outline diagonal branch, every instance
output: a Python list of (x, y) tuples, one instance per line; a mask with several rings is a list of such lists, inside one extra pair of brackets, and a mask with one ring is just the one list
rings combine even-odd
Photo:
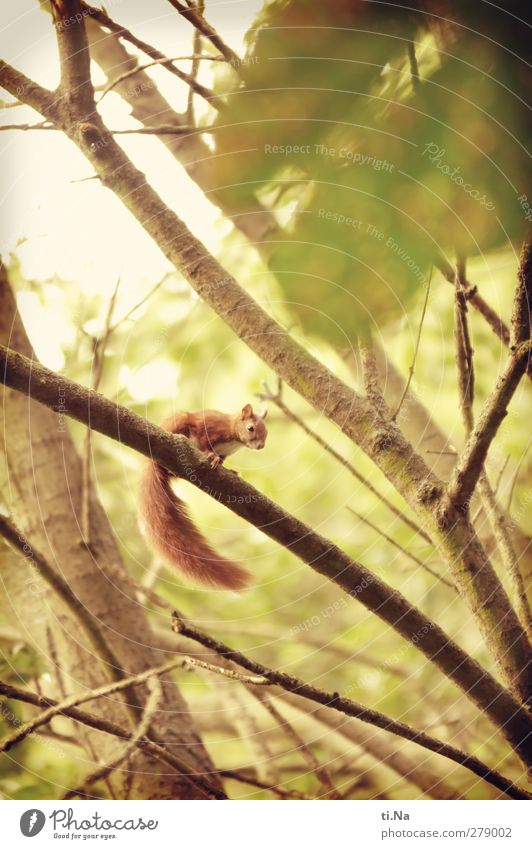
[(530, 329), (530, 320), (532, 300), (532, 240), (529, 236), (523, 248), (520, 263), (512, 316), (510, 343), (510, 354), (503, 372), (490, 396), (486, 401), (480, 415), (476, 426), (470, 436), (455, 469), (449, 486), (447, 498), (449, 506), (466, 512), (480, 475), (491, 444), (496, 435), (500, 425), (507, 414), (507, 408), (531, 360)]
[[(342, 696), (337, 693), (326, 692), (286, 673), (264, 666), (197, 629), (175, 611), (172, 618), (172, 628), (175, 632), (191, 639), (253, 673), (262, 676), (282, 689), (339, 712), (393, 733), (455, 761), (506, 792), (512, 787), (511, 783), (501, 775), (492, 771), (478, 759), (403, 723)], [(517, 790), (527, 798), (525, 791)]]
[[(180, 774), (186, 776), (190, 782), (198, 787), (207, 798), (225, 799), (226, 795), (210, 784), (208, 777), (201, 774), (181, 755), (175, 754), (146, 736), (135, 743), (137, 747), (163, 763), (170, 766)], [(116, 724), (77, 707), (71, 707), (62, 709), (61, 714), (87, 726), (127, 741), (133, 738), (133, 733)], [(59, 702), (24, 689), (13, 686), (0, 680), (0, 695), (45, 709), (56, 707)]]
[(162, 697), (162, 690), (159, 678), (150, 678), (147, 684), (149, 694), (142, 712), (142, 717), (131, 738), (115, 758), (98, 768), (85, 778), (82, 785), (67, 792), (63, 798), (68, 799), (78, 796), (88, 796), (87, 788), (98, 782), (106, 780), (117, 767), (127, 759), (137, 746), (139, 740), (147, 735), (154, 714), (157, 710)]
[(205, 19), (199, 11), (183, 4), (180, 0), (169, 0), (170, 4), (204, 36), (217, 48), (227, 61), (238, 68), (242, 63), (240, 58), (236, 52), (226, 44), (216, 31)]
[(389, 535), (370, 520), (358, 512), (348, 505), (346, 505), (347, 510), (353, 514), (354, 516), (373, 530), (383, 538), (391, 545), (402, 553), (418, 566), (426, 571), (449, 589), (456, 591), (456, 587), (452, 583), (432, 569), (430, 565), (419, 558), (414, 554), (402, 546)]
[[(487, 304), (479, 293), (477, 287), (472, 285), (465, 279), (465, 296), (467, 301), (473, 305), (484, 318), (495, 334), (507, 348), (510, 340), (510, 334), (509, 329), (500, 316)], [(439, 255), (434, 259), (434, 264), (439, 270), (443, 276), (451, 285), (455, 286), (456, 276), (455, 271), (452, 266), (443, 255)]]
[[(49, 121), (54, 123), (58, 120), (59, 112), (57, 93), (41, 86), (21, 72), (4, 62), (0, 60), (0, 75), (1, 85), (15, 97), (38, 112)], [(28, 129), (33, 128), (27, 124)]]
[[(484, 509), (488, 517), (502, 560), (510, 579), (515, 607), (520, 621), (532, 644), (532, 616), (527, 597), (526, 588), (504, 514), (498, 503), (490, 483), (485, 469), (482, 465), (478, 481), (478, 489)], [(474, 425), (473, 403), (474, 399), (474, 372), (473, 353), (467, 317), (467, 302), (465, 296), (465, 262), (460, 260), (457, 265), (457, 274), (455, 296), (455, 321), (456, 359), (458, 374), (459, 397), (466, 436), (470, 440)], [(528, 303), (518, 295), (522, 287), (518, 287), (514, 312), (515, 320), (512, 324), (516, 329), (513, 335), (518, 345), (526, 344), (523, 338), (527, 334), (526, 324), (528, 320)], [(526, 284), (522, 289), (526, 292)]]
[[(93, 357), (91, 377), (92, 381), (91, 389), (98, 391), (103, 374), (106, 349), (113, 330), (111, 322), (120, 284), (119, 276), (108, 304), (101, 336), (91, 338)], [(91, 530), (90, 497), (91, 482), (90, 463), (92, 451), (91, 430), (87, 428), (82, 455), (82, 488), (81, 511), (81, 531), (84, 544), (91, 550)]]
[(390, 587), (328, 540), (317, 533), (229, 471), (212, 468), (185, 438), (170, 434), (101, 395), (52, 372), (34, 361), (0, 346), (0, 375), (4, 383), (54, 410), (60, 401), (63, 413), (155, 460), (177, 476), (187, 479), (292, 552), (320, 574), (335, 582), (353, 598), (358, 599), (427, 656), (491, 718), (522, 757), (531, 758), (526, 739), (532, 732), (532, 718), (493, 677), (457, 646), (442, 629), (409, 603), (398, 591)]
[(217, 96), (214, 92), (196, 81), (193, 76), (181, 70), (174, 65), (172, 59), (167, 57), (152, 45), (138, 38), (129, 30), (116, 22), (104, 11), (91, 6), (85, 2), (81, 2), (80, 7), (86, 15), (89, 15), (100, 24), (144, 53), (188, 85), (193, 91), (207, 101), (212, 106), (216, 108), (214, 101)]
[(99, 100), (99, 104), (106, 95), (122, 82), (152, 67), (170, 62), (171, 63), (178, 61), (191, 60), (196, 62), (200, 60), (215, 61), (222, 61), (222, 58), (217, 56), (210, 56), (207, 54), (194, 54), (192, 55), (183, 55), (171, 57), (165, 57), (153, 60), (147, 63), (135, 67), (129, 70), (124, 72), (116, 77), (107, 84), (101, 93)]
[(287, 406), (282, 397), (282, 381), (279, 381), (277, 393), (273, 393), (266, 382), (262, 382), (265, 390), (257, 396), (262, 400), (273, 403), (283, 412), (287, 419), (296, 424), (331, 456), (335, 459), (395, 515), (431, 546), (432, 541), (426, 532), (408, 516), (391, 502), (388, 498), (378, 491), (368, 478), (361, 474), (349, 461), (333, 448), (331, 444), (320, 436), (318, 432), (309, 427), (304, 419)]
[(449, 485), (447, 498), (449, 507), (467, 512), (469, 504), (485, 462), (490, 447), (507, 412), (508, 406), (525, 372), (530, 358), (531, 350), (530, 342), (522, 342), (514, 348), (492, 393), (486, 401), (473, 431), (458, 462)]
[(467, 314), (466, 274), (465, 259), (459, 258), (457, 264), (457, 270), (455, 282), (455, 308), (454, 331), (456, 347), (456, 359), (458, 375), (458, 384), (460, 399), (460, 405), (466, 434), (468, 438), (473, 428), (474, 420), (473, 412), (474, 384), (473, 350), (470, 335)]
[(67, 582), (51, 565), (41, 553), (37, 551), (33, 545), (30, 547), (27, 540), (7, 517), (0, 514), (0, 536), (4, 538), (8, 545), (23, 555), (26, 559), (30, 559), (31, 564), (43, 579), (57, 594), (72, 612), (91, 640), (101, 660), (106, 662), (111, 673), (116, 679), (123, 676), (123, 670), (102, 633), (98, 624), (78, 598)]
[(95, 115), (94, 123), (82, 122), (76, 127), (65, 127), (65, 131), (92, 164), (104, 185), (113, 191), (198, 294), (251, 349), (297, 392), (331, 420), (371, 458), (420, 517), (428, 532), (445, 556), (458, 588), (479, 624), (482, 634), (502, 673), (523, 702), (532, 698), (532, 652), (522, 627), (496, 574), (467, 517), (458, 513), (450, 519), (448, 510), (443, 509), (444, 487), (394, 423), (383, 416), (376, 416), (373, 406), (344, 383), (329, 369), (309, 353), (254, 300), (192, 234), (181, 219), (167, 206), (114, 140), (99, 117)]
[[(220, 207), (225, 217), (229, 218), (234, 227), (240, 230), (255, 248), (266, 256), (272, 246), (264, 238), (278, 228), (274, 215), (259, 203), (251, 186), (246, 193), (245, 202), (240, 189), (237, 198), (223, 189), (214, 179), (210, 165), (210, 151), (198, 134), (182, 137), (176, 144), (176, 139), (165, 133), (160, 135), (160, 140), (211, 202)], [(116, 91), (131, 109), (131, 115), (148, 129), (162, 124), (175, 126), (187, 123), (186, 116), (175, 112), (161, 94), (151, 77), (141, 70), (137, 77), (135, 87), (123, 82), (117, 84)], [(99, 23), (88, 17), (86, 23), (92, 59), (97, 63), (110, 83), (121, 73), (139, 68), (137, 59), (128, 52), (118, 35), (105, 32)]]
[(194, 668), (201, 668), (240, 682), (256, 686), (261, 685), (268, 685), (272, 682), (263, 676), (250, 676), (188, 656), (181, 656), (161, 665), (101, 686), (97, 688), (69, 696), (58, 703), (50, 706), (15, 731), (0, 741), (0, 753), (8, 751), (42, 726), (49, 723), (54, 717), (89, 701), (102, 698), (129, 689), (134, 686), (179, 668), (189, 669)]

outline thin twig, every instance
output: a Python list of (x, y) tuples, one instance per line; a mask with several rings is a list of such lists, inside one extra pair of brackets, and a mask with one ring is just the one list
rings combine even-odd
[[(82, 484), (81, 507), (81, 525), (82, 539), (85, 546), (91, 550), (90, 493), (91, 495), (90, 465), (92, 442), (92, 430), (88, 428), (85, 435), (82, 457)], [(118, 278), (108, 304), (105, 317), (103, 331), (99, 337), (93, 339), (93, 363), (91, 387), (94, 391), (98, 391), (103, 373), (106, 347), (112, 332), (111, 322), (120, 283), (120, 276)]]
[(494, 489), (494, 494), (496, 497), (499, 491), (504, 473), (510, 460), (510, 454), (506, 455), (506, 456), (497, 476)]
[(257, 699), (274, 720), (280, 728), (282, 728), (294, 745), (296, 749), (303, 757), (309, 769), (315, 776), (319, 783), (323, 788), (325, 792), (325, 798), (334, 799), (341, 799), (342, 795), (336, 790), (326, 767), (322, 765), (310, 747), (293, 726), (281, 713), (266, 693), (261, 690), (254, 692), (250, 687), (250, 690)]
[(209, 24), (198, 10), (186, 6), (178, 0), (169, 0), (172, 6), (218, 49), (227, 61), (237, 68), (241, 63), (241, 59), (223, 40), (214, 28)]
[[(108, 132), (114, 135), (121, 135), (132, 134), (143, 135), (165, 135), (186, 136), (213, 132), (213, 128), (209, 126), (204, 127), (200, 127), (166, 124), (157, 126), (143, 127), (123, 129), (108, 129)], [(32, 124), (18, 124), (4, 125), (0, 126), (0, 131), (7, 130), (19, 130), (23, 131), (34, 130), (49, 130), (62, 132), (62, 128), (47, 122), (39, 122)], [(86, 178), (87, 179), (93, 179), (96, 177)]]
[(41, 121), (43, 122), (16, 124), (6, 124), (0, 126), (0, 131), (18, 130), (22, 131), (41, 130), (59, 130), (60, 128), (46, 121)]
[(409, 391), (412, 380), (414, 375), (424, 322), (426, 314), (431, 287), (432, 276), (433, 270), (433, 266), (431, 266), (429, 278), (426, 288), (422, 311), (417, 334), (412, 362), (409, 368), (407, 380), (404, 386), (402, 394), (395, 410), (391, 417), (393, 422), (396, 420), (400, 412), (405, 399)]
[(484, 404), (474, 429), (457, 463), (448, 490), (448, 506), (457, 508), (465, 512), (483, 468), (489, 449), (501, 423), (507, 414), (507, 408), (525, 371), (531, 350), (530, 342), (525, 342), (518, 345), (510, 355), (503, 372), (499, 378), (493, 391)]
[(68, 584), (57, 571), (53, 568), (42, 554), (34, 548), (8, 517), (0, 514), (0, 534), (12, 548), (19, 552), (38, 572), (43, 579), (59, 596), (72, 612), (81, 626), (86, 632), (93, 644), (100, 658), (107, 663), (112, 674), (122, 678), (124, 673), (118, 661), (100, 630), (97, 623), (85, 606), (79, 600)]
[(223, 769), (218, 771), (219, 775), (225, 778), (247, 784), (262, 789), (266, 790), (284, 799), (291, 799), (304, 800), (310, 798), (304, 794), (294, 791), (288, 790), (277, 785), (271, 785), (247, 774), (242, 770), (237, 770)]
[[(192, 59), (190, 73), (193, 78), (197, 79), (200, 67), (201, 59), (200, 55), (202, 39), (201, 32), (194, 27), (192, 45), (192, 50), (196, 57)], [(187, 95), (187, 107), (185, 112), (187, 124), (195, 124), (194, 103), (194, 93), (192, 88), (189, 88)], [(198, 13), (202, 16), (204, 9), (204, 2), (198, 3), (197, 8)]]
[(233, 670), (211, 664), (189, 656), (183, 656), (137, 674), (106, 684), (83, 693), (74, 694), (48, 708), (17, 729), (14, 733), (0, 741), (0, 752), (8, 751), (16, 744), (20, 742), (37, 729), (50, 722), (53, 717), (88, 701), (102, 698), (124, 690), (144, 682), (155, 676), (159, 676), (179, 668), (189, 669), (198, 668), (207, 670), (239, 682), (255, 685), (270, 685), (269, 679), (263, 676), (255, 676), (243, 675)]
[(426, 532), (403, 512), (398, 508), (385, 496), (380, 493), (372, 483), (315, 431), (308, 426), (305, 421), (290, 409), (282, 399), (282, 382), (279, 381), (277, 393), (271, 391), (267, 383), (263, 381), (264, 392), (257, 396), (262, 400), (274, 403), (284, 414), (289, 420), (296, 424), (321, 447), (344, 467), (395, 515), (428, 543), (432, 545), (432, 541)]
[[(530, 715), (498, 681), (455, 643), (444, 630), (420, 611), (395, 588), (390, 587), (364, 566), (240, 478), (223, 469), (213, 470), (185, 437), (171, 435), (129, 410), (61, 375), (55, 374), (37, 362), (0, 345), (0, 379), (7, 385), (54, 409), (60, 392), (64, 392), (68, 402), (67, 415), (141, 453), (214, 497), (234, 512), (286, 547), (317, 572), (331, 580), (385, 621), (412, 645), (414, 635), (423, 634), (415, 643), (417, 649), (461, 687), (468, 697), (481, 707), (524, 758), (530, 758), (523, 741), (532, 725)], [(524, 649), (520, 641), (512, 650), (522, 658)], [(494, 635), (502, 642), (504, 627)], [(506, 655), (500, 661), (507, 662)]]
[(131, 738), (125, 745), (120, 753), (111, 761), (95, 770), (84, 780), (82, 785), (69, 791), (62, 798), (66, 800), (78, 796), (91, 796), (87, 791), (94, 783), (106, 780), (116, 768), (128, 758), (131, 753), (137, 746), (139, 740), (147, 735), (152, 718), (160, 703), (162, 696), (162, 688), (158, 678), (151, 678), (147, 683), (149, 694), (144, 707), (141, 721), (138, 725)]
[(456, 587), (452, 583), (432, 569), (430, 565), (420, 559), (414, 554), (405, 548), (376, 525), (348, 505), (346, 505), (346, 509), (350, 512), (357, 518), (385, 539), (389, 543), (419, 566), (425, 570), (433, 577), (434, 577), (450, 589), (457, 591)]
[(152, 287), (146, 295), (145, 295), (118, 320), (110, 327), (110, 333), (114, 333), (118, 327), (124, 323), (156, 293), (164, 284), (169, 278), (173, 276), (174, 272), (168, 272)]
[[(478, 288), (466, 281), (466, 298), (484, 318), (495, 334), (507, 348), (510, 341), (510, 332), (508, 327), (502, 319), (484, 300), (478, 292)], [(434, 264), (448, 282), (455, 286), (456, 282), (456, 274), (451, 264), (447, 261), (443, 255), (439, 255), (434, 259)]]
[[(223, 61), (223, 58), (218, 56), (211, 56), (207, 54), (193, 54), (191, 55), (184, 55), (159, 58), (138, 66), (121, 74), (105, 86), (102, 91), (99, 98), (100, 104), (103, 98), (119, 84), (129, 78), (152, 67), (165, 64), (169, 62), (184, 61), (186, 60), (196, 62), (200, 60), (217, 61)], [(189, 87), (189, 97), (193, 92), (192, 87)]]
[(454, 330), (456, 349), (456, 358), (460, 406), (467, 439), (470, 435), (474, 424), (473, 404), (474, 394), (474, 378), (473, 351), (467, 318), (466, 273), (465, 259), (459, 258), (457, 263), (455, 290)]
[[(499, 506), (489, 481), (485, 468), (481, 465), (478, 481), (479, 492), (483, 508), (487, 514), (502, 560), (511, 582), (515, 607), (520, 622), (532, 644), (532, 615), (528, 601), (525, 584), (503, 512)], [(458, 261), (457, 268), (455, 299), (455, 325), (456, 359), (458, 374), (459, 398), (466, 437), (470, 439), (475, 425), (473, 408), (474, 394), (474, 372), (473, 353), (467, 317), (467, 303), (465, 297), (465, 261)]]
[(431, 751), (436, 752), (465, 767), (488, 782), (502, 790), (513, 798), (532, 798), (529, 794), (489, 767), (477, 758), (412, 727), (335, 693), (326, 692), (285, 673), (268, 668), (200, 631), (182, 618), (178, 613), (174, 612), (172, 620), (172, 628), (174, 632), (190, 638), (251, 672), (261, 676), (285, 690), (304, 697), (312, 701), (381, 728), (418, 744)]
[[(226, 795), (210, 785), (206, 777), (197, 771), (186, 759), (171, 752), (162, 745), (145, 736), (137, 741), (137, 747), (163, 763), (170, 766), (201, 790), (207, 798), (225, 799)], [(119, 738), (126, 741), (133, 737), (133, 733), (114, 723), (86, 711), (74, 707), (62, 709), (61, 714), (92, 728)], [(40, 696), (30, 691), (15, 687), (0, 680), (0, 695), (42, 708), (56, 707), (60, 703), (50, 698)]]
[(163, 124), (165, 125), (147, 126), (128, 129), (112, 130), (108, 131), (114, 135), (153, 135), (162, 136), (166, 135), (179, 136), (185, 136), (198, 135), (204, 133), (209, 133), (213, 132), (213, 128), (209, 126), (201, 127), (196, 127), (183, 125)]
[(83, 11), (119, 37), (127, 41), (154, 60), (161, 60), (159, 64), (188, 85), (200, 96), (216, 109), (214, 101), (218, 95), (199, 83), (188, 74), (175, 67), (170, 59), (162, 54), (158, 49), (136, 37), (131, 31), (116, 22), (107, 15), (105, 11), (95, 8), (84, 2), (80, 2), (80, 6)]
[(513, 474), (509, 490), (506, 510), (510, 514), (513, 498), (514, 493), (518, 478), (521, 467), (526, 455), (524, 452), (521, 457)]

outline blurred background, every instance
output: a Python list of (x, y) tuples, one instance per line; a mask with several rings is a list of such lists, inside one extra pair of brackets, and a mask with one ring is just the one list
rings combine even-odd
[[(526, 231), (530, 198), (528, 25), (518, 3), (513, 15), (487, 4), (455, 4), (426, 4), (409, 12), (391, 2), (207, 2), (205, 16), (243, 61), (239, 67), (208, 59), (200, 63), (197, 79), (214, 93), (210, 101), (195, 95), (191, 108), (188, 87), (160, 66), (145, 71), (169, 106), (201, 130), (205, 159), (188, 161), (188, 173), (158, 136), (115, 136), (155, 189), (259, 303), (347, 382), (358, 385), (357, 347), (371, 337), (386, 353), (385, 379), (409, 373), (429, 281), (430, 286), (412, 388), (446, 439), (435, 450), (406, 404), (415, 448), (444, 475), (464, 441), (458, 405), (453, 334), (453, 289), (437, 267), (467, 256), (467, 277), (505, 322), (509, 321), (520, 243)], [(229, 413), (277, 388), (277, 378), (192, 291), (112, 194), (102, 187), (82, 155), (59, 132), (7, 130), (0, 134), (3, 175), (1, 250), (28, 334), (42, 363), (87, 386), (93, 379), (95, 341), (103, 332), (114, 290), (113, 329), (105, 348), (100, 392), (157, 423), (173, 410), (220, 409)], [(186, 587), (149, 552), (137, 528), (136, 493), (141, 457), (96, 433), (92, 438), (91, 473), (130, 575), (174, 604), (198, 625), (266, 663), (376, 708), (478, 755), (510, 777), (519, 777), (519, 765), (500, 737), (457, 689), (377, 618), (252, 527), (191, 486), (176, 484), (213, 547), (250, 566), (256, 584), (244, 596)], [(350, 465), (396, 508), (409, 513), (398, 494), (359, 449), (293, 392), (283, 387), (283, 402), (346, 461), (342, 464), (272, 402), (269, 406), (269, 439), (264, 452), (241, 452), (227, 463), (253, 485), (340, 546), (406, 596), (491, 670), (491, 661), (463, 601), (419, 564), (444, 574), (437, 553), (353, 474)], [(455, 765), (361, 724), (358, 741), (285, 704), (282, 708), (346, 798), (439, 798), (448, 791), (471, 798), (492, 798), (497, 792)], [(178, 679), (215, 763), (228, 769), (253, 768), (259, 778), (310, 796), (322, 796), (325, 788), (300, 747), (262, 706), (235, 683), (180, 674)], [(0, 764), (0, 792), (7, 798), (55, 798), (83, 776), (84, 767), (65, 719), (65, 728), (27, 740)], [(499, 498), (524, 533), (531, 533), (532, 470), (528, 452), (532, 401), (529, 381), (522, 382), (491, 452), (488, 471)], [(50, 89), (59, 83), (56, 46), (48, 12), (30, 0), (22, 0), (0, 34), (2, 57)], [(191, 55), (194, 30), (163, 0), (109, 4), (107, 14), (170, 57)], [(15, 556), (2, 549), (5, 568), (0, 611), (0, 678), (31, 684), (47, 679), (49, 658), (29, 645), (9, 603), (9, 570)], [(474, 308), (469, 310), (476, 369), (476, 410), (488, 394), (507, 355), (503, 345)], [(124, 130), (140, 127), (128, 104), (94, 61), (93, 78), (107, 127)], [(432, 792), (382, 760), (392, 750), (434, 771), (449, 787)], [(33, 124), (42, 118), (4, 98), (1, 123)], [(270, 798), (270, 793), (234, 782), (230, 786), (232, 798)], [(156, 632), (167, 631), (167, 612), (143, 600)], [(85, 429), (71, 421), (67, 424), (81, 452)], [(7, 710), (23, 715), (21, 705), (2, 706), (5, 730)], [(126, 50), (143, 64), (147, 59), (129, 43)], [(215, 48), (202, 38), (201, 52), (214, 57)], [(206, 191), (189, 175), (199, 169)]]

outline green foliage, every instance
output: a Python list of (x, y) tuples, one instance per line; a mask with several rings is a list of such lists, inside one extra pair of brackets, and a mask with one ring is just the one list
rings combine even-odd
[(479, 33), (477, 5), (463, 4), (453, 13), (459, 23), (441, 22), (441, 7), (435, 17), (398, 4), (347, 3), (337, 0), (326, 4), (295, 0), (267, 3), (250, 33), (248, 58), (214, 125), (220, 184), (228, 186), (224, 195), (245, 209), (250, 193), (257, 193), (284, 224), (283, 232), (274, 234), (269, 262), (293, 311), (307, 330), (345, 348), (402, 315), (426, 281), (431, 263), (438, 253), (476, 255), (521, 239), (527, 226), (522, 198), (529, 192), (530, 162), (526, 143), (530, 135), (530, 75), (514, 51), (526, 55), (529, 49), (519, 24), (493, 7), (484, 9)]
[[(427, 277), (436, 252), (468, 254), (470, 278), (507, 322), (517, 260), (507, 245), (521, 237), (525, 216), (517, 198), (527, 191), (528, 167), (523, 146), (529, 128), (520, 98), (526, 99), (529, 79), (506, 51), (489, 40), (496, 22), (486, 10), (482, 38), (473, 25), (476, 4), (460, 4), (461, 27), (439, 25), (397, 4), (285, 0), (267, 3), (248, 37), (248, 60), (236, 74), (221, 67), (217, 85), (227, 96), (215, 122), (212, 176), (221, 198), (244, 212), (256, 194), (282, 225), (259, 260), (237, 233), (226, 237), (219, 258), (268, 310), (348, 383), (355, 379), (338, 353), (371, 333), (383, 335), (390, 358), (406, 374), (411, 362)], [(143, 458), (96, 433), (92, 439), (91, 473), (129, 572), (203, 627), (250, 656), (423, 728), (486, 759), (517, 780), (520, 766), (478, 711), (418, 653), (355, 600), (212, 499), (182, 481), (176, 484), (196, 521), (217, 550), (248, 565), (257, 581), (244, 596), (186, 587), (149, 552), (136, 525), (136, 488)], [(277, 380), (174, 273), (135, 310), (125, 282), (119, 290), (111, 335), (106, 346), (100, 391), (157, 423), (172, 410), (212, 408), (233, 412)], [(314, 441), (270, 405), (268, 442), (264, 453), (240, 452), (229, 463), (257, 488), (335, 542), (401, 592), (489, 668), (491, 663), (462, 600), (346, 509), (350, 506), (439, 573), (443, 568), (436, 552)], [(320, 787), (301, 757), (267, 713), (236, 684), (204, 674), (175, 674), (215, 762), (228, 769), (261, 763), (256, 746), (265, 735), (274, 754), (277, 778), (292, 790), (315, 795)], [(54, 328), (50, 365), (88, 386), (93, 380), (94, 338), (102, 333), (109, 299), (73, 281), (54, 279), (26, 281), (15, 264), (12, 268), (23, 317)], [(414, 389), (459, 450), (464, 441), (458, 416), (453, 337), (453, 289), (438, 278), (433, 285), (414, 376)], [(0, 764), (0, 791), (11, 798), (57, 798), (88, 771), (70, 742), (33, 736)], [(499, 491), (504, 500), (512, 494), (515, 519), (530, 532), (531, 467), (521, 463), (532, 406), (528, 384), (513, 401), (511, 413), (494, 446), (488, 470), (493, 483), (509, 456)], [(356, 779), (355, 798), (406, 798), (419, 791), (390, 773), (374, 771), (374, 763), (334, 734), (313, 728), (314, 751), (349, 783)], [(284, 402), (398, 508), (406, 509), (400, 498), (369, 460), (327, 420), (285, 387)], [(0, 621), (1, 677), (34, 685), (48, 670), (45, 662), (4, 617)], [(506, 352), (480, 317), (469, 311), (475, 349), (477, 411), (492, 386)], [(458, 770), (452, 784), (469, 798), (492, 798), (495, 792)], [(2, 736), (31, 715), (33, 709), (3, 702)], [(168, 615), (147, 601), (146, 610), (156, 632), (169, 636)], [(268, 799), (270, 795), (233, 781), (227, 787), (233, 797)], [(526, 49), (509, 22), (500, 40), (512, 39), (517, 53)], [(256, 723), (255, 734), (234, 727), (241, 712)], [(412, 77), (409, 43), (415, 41), (420, 85)], [(81, 452), (86, 430), (69, 421), (69, 428)], [(71, 724), (61, 719), (53, 728), (71, 735)], [(143, 294), (148, 296), (156, 281), (146, 279)], [(7, 572), (14, 567), (10, 555), (3, 560)], [(408, 749), (417, 763), (421, 749)], [(458, 174), (477, 196), (463, 189)]]

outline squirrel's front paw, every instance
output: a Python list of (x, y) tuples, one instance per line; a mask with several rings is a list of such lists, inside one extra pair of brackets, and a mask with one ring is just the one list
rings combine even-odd
[(219, 466), (222, 461), (222, 459), (220, 456), (213, 452), (209, 452), (207, 456), (211, 468), (215, 469)]

